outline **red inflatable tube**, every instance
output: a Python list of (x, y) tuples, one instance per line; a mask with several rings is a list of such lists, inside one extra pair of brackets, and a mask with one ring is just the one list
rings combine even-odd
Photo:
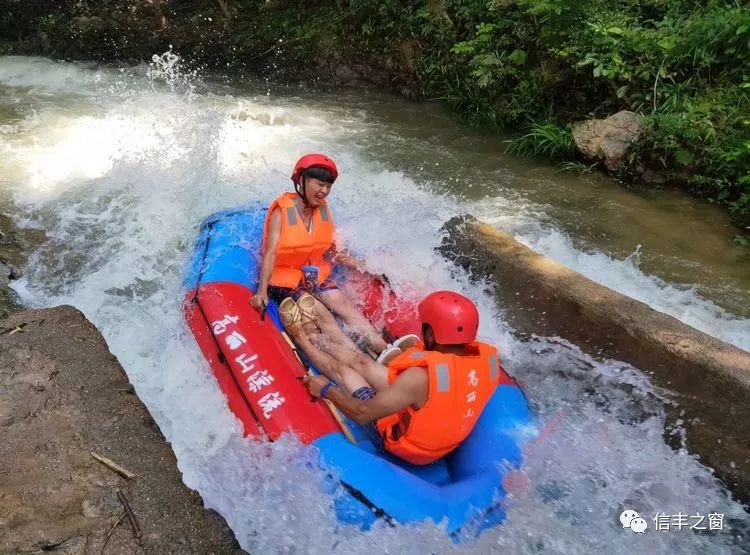
[(184, 306), (185, 318), (222, 389), (227, 396), (230, 409), (242, 421), (246, 435), (265, 436), (272, 441), (285, 432), (293, 432), (305, 445), (322, 436), (341, 429), (324, 404), (311, 402), (311, 398), (300, 380), (306, 370), (283, 335), (269, 318), (262, 320), (255, 309), (247, 303), (252, 294), (243, 286), (229, 282), (213, 282), (201, 285), (197, 293), (191, 291)]

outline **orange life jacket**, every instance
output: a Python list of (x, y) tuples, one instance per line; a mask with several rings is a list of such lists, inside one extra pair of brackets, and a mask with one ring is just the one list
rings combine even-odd
[(455, 449), (470, 433), (500, 380), (499, 354), (495, 348), (482, 342), (473, 342), (465, 347), (471, 355), (457, 355), (425, 350), (422, 344), (407, 350), (389, 363), (389, 383), (393, 382), (399, 374), (411, 367), (425, 367), (428, 373), (429, 392), (426, 403), (418, 411), (410, 407), (401, 412), (380, 419), (375, 423), (384, 440), (384, 446), (389, 452), (414, 464), (423, 465), (431, 463)]
[(286, 193), (272, 202), (267, 212), (264, 227), (263, 250), (265, 255), (270, 216), (277, 207), (281, 212), (281, 227), (274, 268), (270, 281), (271, 285), (293, 289), (299, 286), (303, 276), (300, 266), (313, 265), (319, 267), (318, 282), (321, 283), (327, 279), (331, 271), (331, 263), (323, 257), (333, 244), (334, 226), (333, 220), (325, 200), (321, 200), (321, 205), (313, 210), (312, 221), (312, 230), (308, 231), (302, 218), (303, 200), (295, 193)]

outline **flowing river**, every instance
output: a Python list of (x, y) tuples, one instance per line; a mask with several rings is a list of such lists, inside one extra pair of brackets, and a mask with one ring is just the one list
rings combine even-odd
[[(730, 244), (734, 231), (722, 211), (669, 191), (650, 193), (626, 190), (602, 175), (572, 176), (547, 165), (506, 156), (503, 138), (463, 129), (438, 105), (409, 103), (393, 96), (356, 91), (336, 95), (298, 88), (277, 90), (259, 82), (212, 80), (181, 72), (175, 59), (167, 54), (148, 66), (120, 69), (20, 57), (0, 57), (0, 209), (23, 226), (42, 227), (48, 235), (15, 287), (25, 302), (34, 306), (74, 305), (98, 326), (175, 452), (185, 482), (225, 518), (244, 548), (257, 553), (624, 553), (743, 553), (750, 544), (750, 516), (694, 454), (668, 446), (665, 435), (681, 442), (683, 430), (666, 422), (664, 405), (670, 398), (640, 371), (615, 360), (596, 360), (557, 338), (516, 339), (490, 294), (435, 253), (442, 224), (456, 214), (471, 213), (595, 280), (638, 299), (720, 339), (750, 350), (750, 260), (747, 250)], [(462, 291), (479, 304), (482, 320), (480, 335), (501, 347), (506, 368), (524, 384), (546, 433), (528, 451), (524, 469), (531, 486), (513, 499), (505, 525), (485, 532), (476, 542), (454, 545), (435, 525), (379, 527), (365, 533), (336, 523), (330, 500), (303, 462), (308, 456), (291, 437), (268, 446), (245, 440), (181, 316), (181, 281), (201, 219), (216, 211), (255, 200), (269, 201), (290, 186), (289, 172), (297, 156), (309, 151), (325, 151), (338, 162), (341, 174), (330, 198), (342, 238), (376, 272), (387, 273), (396, 287), (413, 296), (441, 287)], [(656, 529), (656, 514), (723, 515), (720, 530)], [(625, 509), (636, 509), (650, 525), (643, 535), (621, 527), (618, 516)]]

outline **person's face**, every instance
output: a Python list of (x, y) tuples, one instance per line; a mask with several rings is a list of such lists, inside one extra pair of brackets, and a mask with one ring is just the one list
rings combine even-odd
[(306, 178), (305, 187), (305, 193), (307, 202), (312, 206), (315, 207), (320, 205), (322, 200), (326, 198), (331, 193), (332, 184), (315, 178), (310, 177)]

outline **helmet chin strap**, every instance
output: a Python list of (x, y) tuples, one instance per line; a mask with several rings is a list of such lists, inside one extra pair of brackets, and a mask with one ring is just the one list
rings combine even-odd
[(295, 189), (298, 194), (302, 199), (304, 204), (307, 206), (311, 206), (306, 197), (306, 178), (300, 174), (300, 185), (298, 186), (295, 185)]

